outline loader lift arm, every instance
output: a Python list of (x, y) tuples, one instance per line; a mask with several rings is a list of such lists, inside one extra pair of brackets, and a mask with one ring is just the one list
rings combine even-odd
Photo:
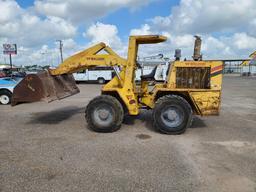
[[(103, 43), (99, 43), (99, 44), (93, 46), (68, 58), (55, 69), (53, 69), (49, 71), (51, 75), (58, 75), (69, 74), (73, 73), (89, 68), (97, 66), (123, 66), (126, 64), (126, 60), (115, 53), (111, 48), (107, 46)], [(109, 54), (98, 54), (98, 53), (103, 50)]]

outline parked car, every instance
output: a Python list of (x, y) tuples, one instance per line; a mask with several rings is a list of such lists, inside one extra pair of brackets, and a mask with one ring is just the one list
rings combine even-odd
[(7, 77), (3, 78), (0, 78), (0, 104), (1, 104), (5, 105), (10, 104), (13, 91), (14, 88), (18, 83), (21, 79), (22, 78), (16, 78)]
[(13, 77), (20, 78), (24, 78), (26, 76), (26, 72), (13, 72), (12, 75)]

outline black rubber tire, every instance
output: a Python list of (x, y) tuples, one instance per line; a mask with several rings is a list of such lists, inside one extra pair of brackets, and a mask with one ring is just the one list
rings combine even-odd
[[(155, 129), (163, 133), (173, 135), (181, 134), (185, 132), (187, 128), (191, 125), (192, 117), (192, 110), (190, 105), (183, 97), (176, 95), (165, 95), (167, 96), (160, 97), (157, 101), (153, 110), (153, 125)], [(179, 109), (182, 112), (183, 118), (181, 122), (178, 126), (174, 127), (168, 126), (164, 121), (161, 116), (163, 113), (167, 108), (168, 107), (175, 107)]]
[(100, 84), (104, 84), (105, 83), (105, 79), (103, 78), (98, 78), (98, 83)]
[[(6, 90), (0, 90), (0, 96), (5, 95), (9, 98), (9, 102), (6, 104), (10, 104), (11, 102), (12, 93), (10, 91)], [(5, 104), (0, 101), (0, 104), (4, 104), (3, 105)]]
[[(121, 104), (115, 97), (108, 95), (103, 95), (99, 96), (90, 101), (86, 108), (85, 116), (89, 127), (92, 130), (96, 132), (104, 132), (102, 133), (114, 132), (120, 129), (124, 116), (124, 112), (123, 108)], [(113, 117), (112, 121), (108, 125), (104, 126), (99, 125), (94, 118), (94, 111), (101, 106), (107, 106), (111, 111), (112, 117)]]

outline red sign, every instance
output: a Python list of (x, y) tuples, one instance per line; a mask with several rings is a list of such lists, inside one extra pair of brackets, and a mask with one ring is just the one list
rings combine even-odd
[(17, 48), (16, 44), (3, 44), (3, 53), (5, 54), (12, 55), (16, 55), (17, 53)]

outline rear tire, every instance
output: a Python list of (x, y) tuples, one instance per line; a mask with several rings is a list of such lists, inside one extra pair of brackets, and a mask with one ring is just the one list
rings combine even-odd
[(179, 96), (175, 95), (167, 95), (158, 99), (155, 106), (153, 110), (153, 124), (155, 129), (163, 133), (173, 135), (181, 134), (185, 132), (188, 126), (189, 127), (190, 126), (192, 118), (192, 110), (190, 104), (183, 98)]
[(108, 95), (102, 95), (93, 99), (87, 106), (86, 110), (85, 115), (89, 128), (94, 131), (99, 132), (104, 132), (104, 133), (117, 131), (121, 126), (124, 116), (124, 112), (123, 108), (121, 104), (115, 97)]
[(10, 104), (11, 100), (12, 93), (10, 91), (6, 90), (0, 90), (0, 104), (1, 104), (5, 105)]

